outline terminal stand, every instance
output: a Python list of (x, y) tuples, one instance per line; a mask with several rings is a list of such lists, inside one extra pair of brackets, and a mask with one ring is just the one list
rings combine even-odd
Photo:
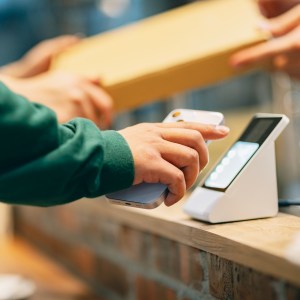
[(208, 188), (203, 183), (195, 189), (185, 205), (184, 210), (186, 213), (194, 218), (212, 223), (217, 223), (237, 221), (241, 220), (262, 218), (275, 216), (278, 211), (278, 200), (276, 171), (275, 148), (275, 141), (288, 122), (286, 117), (285, 122), (274, 134), (270, 134), (270, 138), (263, 143), (258, 150), (247, 163), (236, 177), (224, 191)]

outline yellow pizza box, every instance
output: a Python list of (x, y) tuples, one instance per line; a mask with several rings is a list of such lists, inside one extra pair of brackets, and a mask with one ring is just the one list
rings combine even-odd
[(94, 76), (99, 76), (102, 85), (114, 97), (116, 110), (122, 110), (134, 108), (158, 99), (161, 99), (186, 90), (206, 86), (239, 74), (244, 71), (231, 69), (228, 61), (231, 54), (239, 49), (265, 41), (269, 38), (268, 34), (259, 30), (258, 25), (262, 18), (259, 13), (257, 6), (253, 0), (208, 0), (195, 2), (143, 20), (124, 27), (85, 39), (74, 47), (70, 48), (55, 58), (52, 65), (53, 69), (75, 72), (79, 74)]

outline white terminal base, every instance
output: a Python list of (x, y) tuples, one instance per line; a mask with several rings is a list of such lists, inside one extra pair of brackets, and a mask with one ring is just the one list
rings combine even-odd
[(208, 189), (200, 186), (196, 188), (188, 200), (184, 207), (184, 211), (189, 215), (196, 219), (214, 223), (218, 223), (268, 217), (272, 217), (278, 214), (277, 180), (276, 175), (275, 150), (274, 141), (266, 145), (252, 157), (248, 164), (234, 180), (230, 185), (225, 192)]

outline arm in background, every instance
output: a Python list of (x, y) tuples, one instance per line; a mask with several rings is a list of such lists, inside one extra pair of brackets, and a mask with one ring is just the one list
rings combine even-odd
[(141, 124), (124, 129), (119, 132), (111, 131), (101, 131), (90, 121), (83, 119), (76, 119), (64, 125), (59, 125), (53, 112), (44, 106), (31, 103), (24, 98), (11, 92), (6, 86), (0, 83), (0, 138), (1, 142), (0, 153), (0, 199), (8, 203), (47, 206), (66, 203), (84, 197), (95, 197), (126, 188), (132, 185), (143, 182), (154, 183), (160, 182), (167, 185), (170, 192), (166, 201), (166, 205), (172, 205), (182, 198), (187, 188), (191, 186), (197, 178), (199, 170), (203, 169), (209, 160), (205, 140), (224, 138), (230, 130), (222, 125), (218, 127), (196, 123), (173, 123)]

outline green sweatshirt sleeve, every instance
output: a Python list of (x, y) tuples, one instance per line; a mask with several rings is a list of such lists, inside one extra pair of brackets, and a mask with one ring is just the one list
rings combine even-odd
[(48, 206), (67, 203), (83, 197), (94, 197), (129, 187), (133, 183), (134, 173), (134, 165), (132, 155), (128, 145), (124, 138), (117, 131), (101, 131), (90, 121), (83, 119), (75, 119), (65, 125), (58, 125), (55, 114), (51, 110), (41, 105), (32, 103), (10, 91), (6, 86), (0, 83), (0, 200), (9, 203), (42, 206)]

